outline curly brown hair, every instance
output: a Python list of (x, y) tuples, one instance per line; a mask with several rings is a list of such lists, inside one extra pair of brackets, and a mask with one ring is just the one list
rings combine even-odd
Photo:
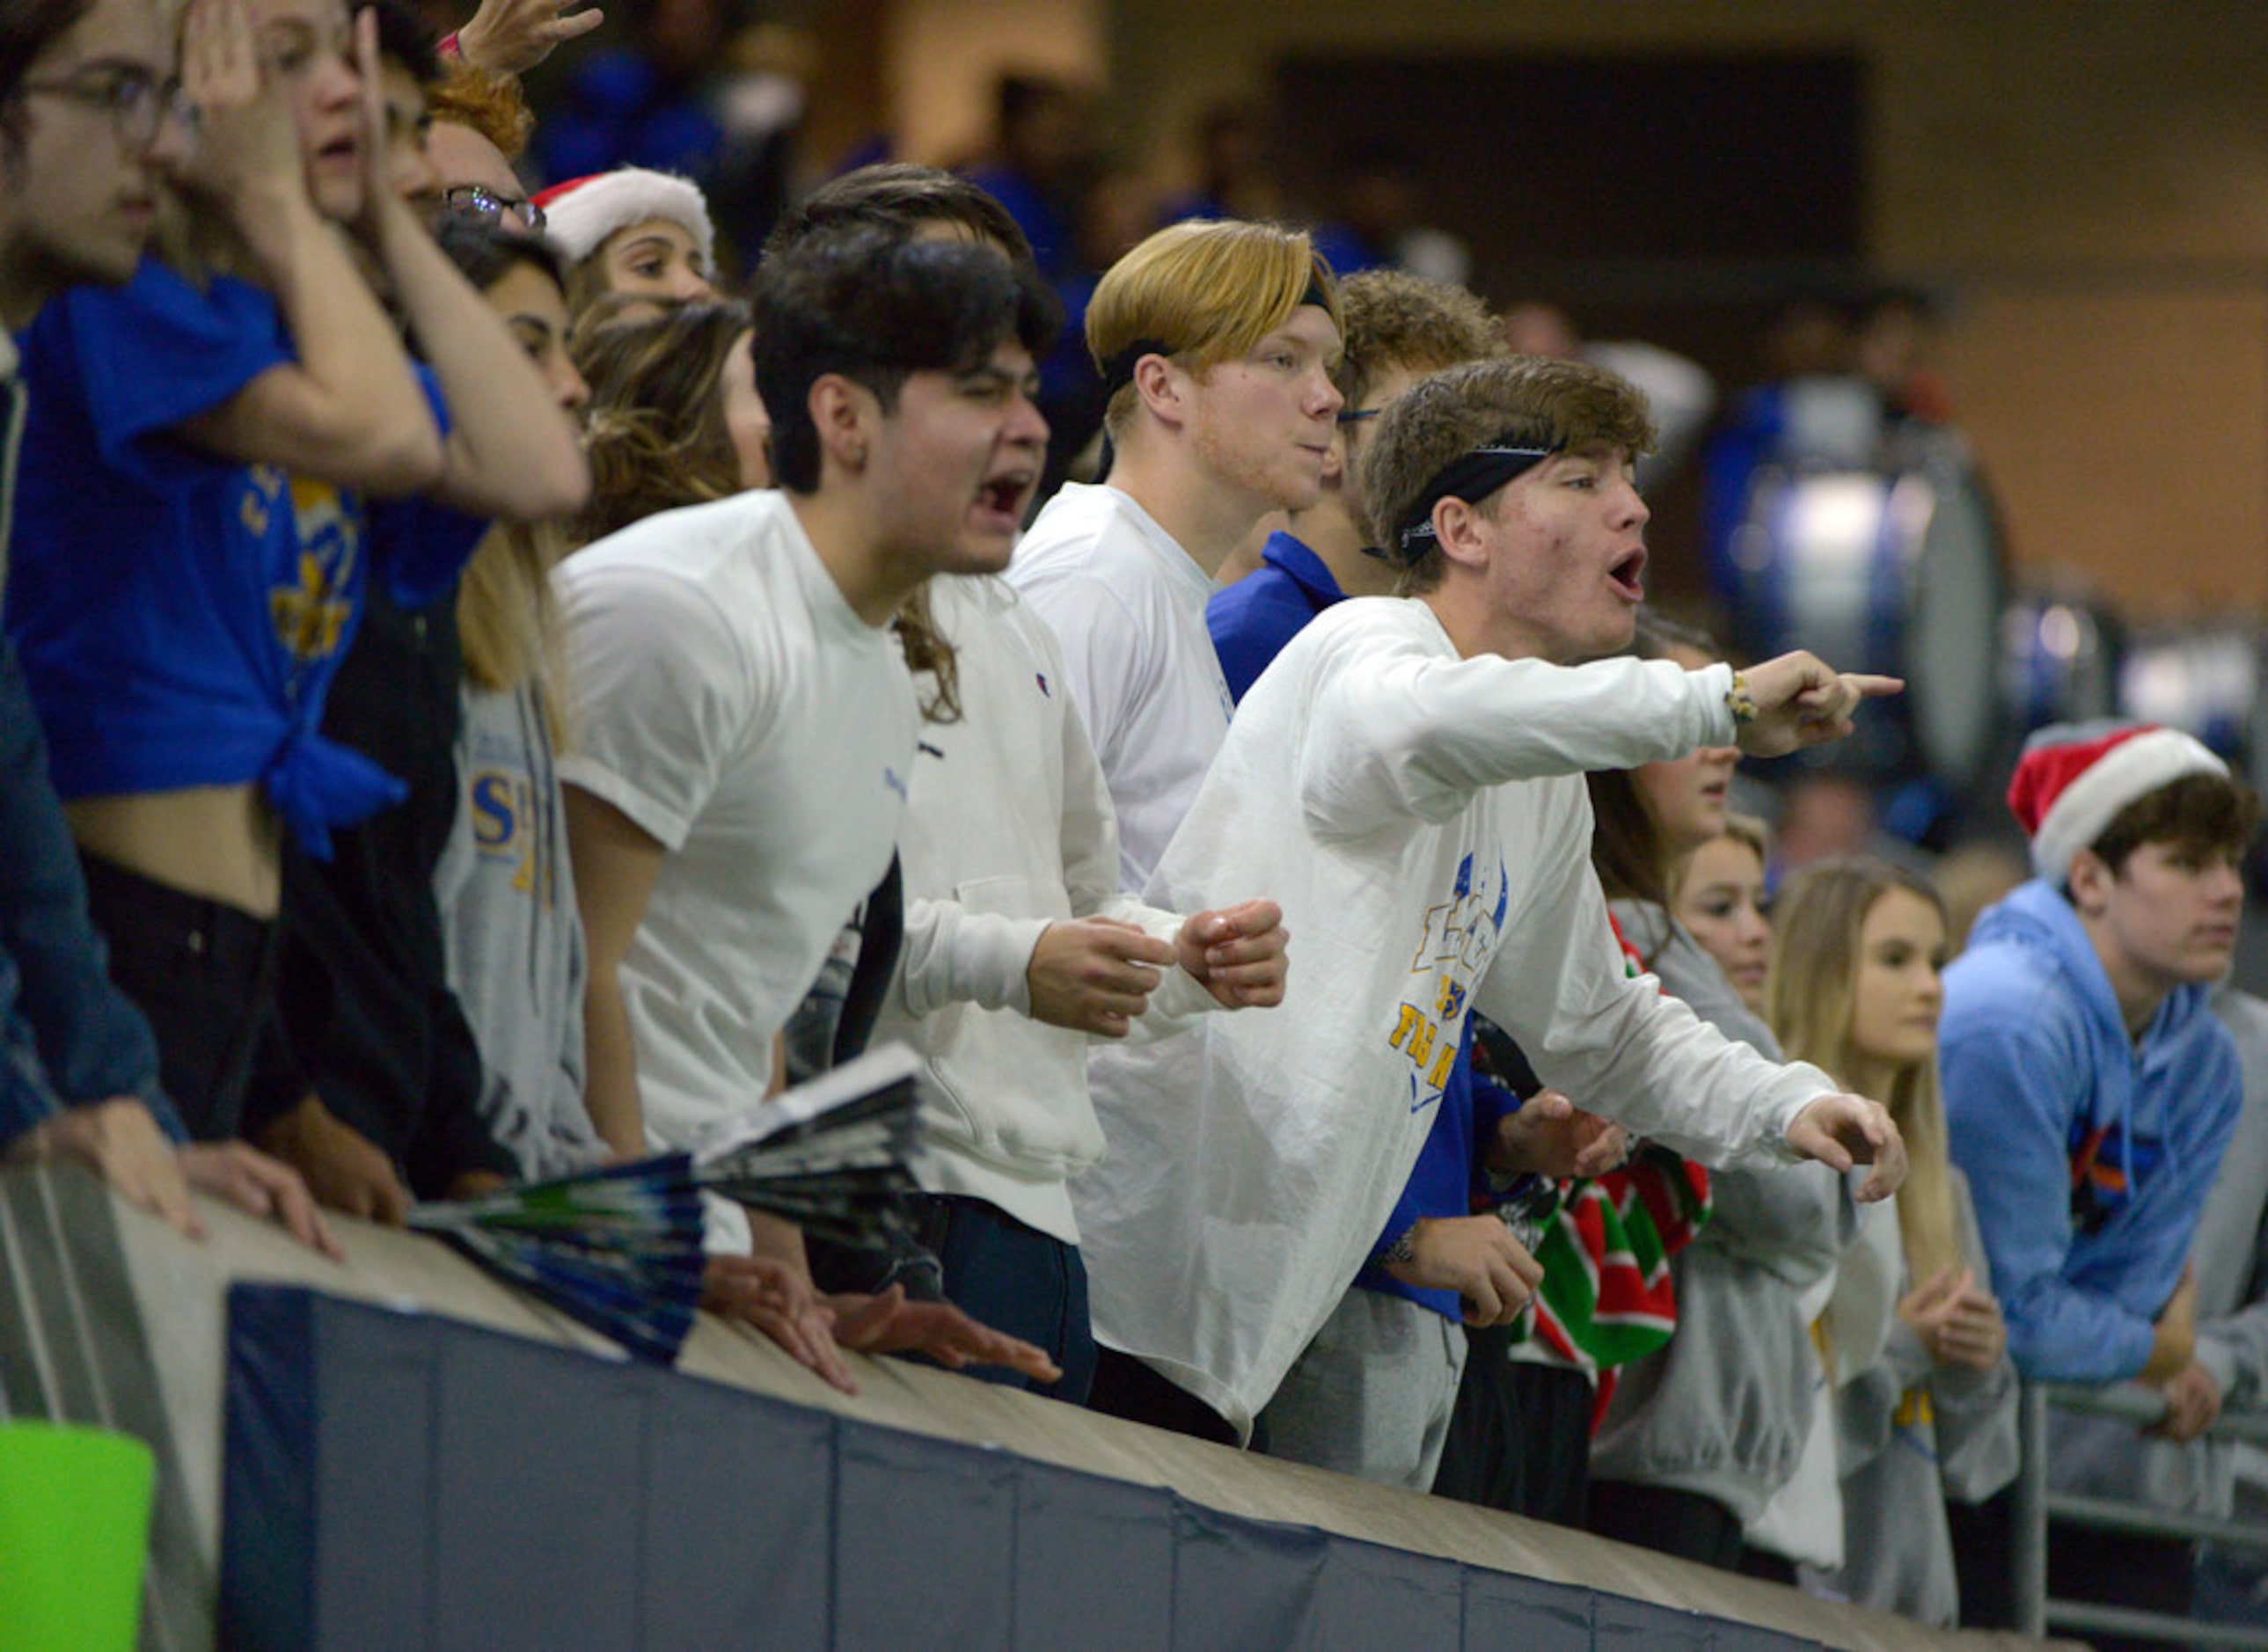
[[(1512, 357), (1471, 363), (1435, 374), (1414, 385), (1387, 411), (1362, 462), (1362, 492), (1390, 549), (1430, 486), (1449, 465), (1478, 446), (1496, 441), (1553, 451), (1602, 443), (1622, 449), (1633, 460), (1654, 447), (1656, 434), (1643, 393), (1611, 372), (1582, 363), (1536, 357)], [(1402, 594), (1421, 594), (1439, 585), (1446, 564), (1438, 545), (1431, 542), (1403, 572)]]
[(1342, 279), (1338, 290), (1344, 354), (1333, 378), (1350, 410), (1359, 408), (1374, 379), (1391, 368), (1428, 374), (1472, 361), (1504, 356), (1506, 347), (1500, 323), (1481, 299), (1462, 287), (1439, 283), (1396, 270), (1366, 270)]
[(517, 77), (489, 71), (459, 59), (450, 59), (439, 78), (426, 88), (428, 112), (433, 120), (467, 127), (489, 141), (509, 160), (517, 160), (525, 150), (536, 123)]

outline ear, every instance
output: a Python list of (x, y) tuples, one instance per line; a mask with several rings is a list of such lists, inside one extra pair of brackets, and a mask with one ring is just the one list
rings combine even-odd
[(1485, 525), (1481, 507), (1449, 495), (1436, 502), (1432, 517), (1436, 542), (1449, 562), (1477, 570), (1486, 565), (1489, 549), (1483, 532)]
[(2066, 884), (2073, 907), (2085, 917), (2100, 917), (2107, 907), (2116, 877), (2105, 862), (2090, 848), (2081, 848), (2072, 857)]
[(872, 393), (841, 374), (823, 374), (814, 380), (808, 393), (807, 404), (824, 460), (854, 476), (863, 472), (880, 407)]
[(1187, 422), (1190, 376), (1161, 354), (1152, 353), (1142, 356), (1136, 364), (1132, 382), (1145, 407), (1160, 422), (1177, 428)]

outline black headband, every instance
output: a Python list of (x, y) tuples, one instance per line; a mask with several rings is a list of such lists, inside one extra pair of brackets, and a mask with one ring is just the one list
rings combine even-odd
[[(1153, 354), (1170, 357), (1177, 352), (1170, 346), (1153, 338), (1143, 337), (1132, 341), (1100, 364), (1103, 394), (1106, 404), (1123, 386), (1132, 382), (1140, 358)], [(1321, 280), (1312, 275), (1298, 307), (1314, 305), (1329, 312), (1332, 306)]]
[(1506, 437), (1463, 453), (1438, 472), (1406, 512), (1395, 536), (1402, 562), (1415, 564), (1436, 533), (1431, 518), (1434, 506), (1443, 498), (1454, 497), (1476, 504), (1558, 452), (1562, 446), (1542, 447), (1514, 445), (1512, 438)]
[(1106, 404), (1124, 386), (1132, 382), (1138, 363), (1142, 357), (1151, 355), (1170, 356), (1174, 353), (1170, 347), (1154, 339), (1138, 338), (1109, 357), (1101, 367), (1103, 394)]

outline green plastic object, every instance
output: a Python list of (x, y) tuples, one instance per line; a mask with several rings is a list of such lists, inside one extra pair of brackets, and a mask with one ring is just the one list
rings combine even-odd
[(135, 1647), (141, 1615), (142, 1588), (155, 1474), (154, 1456), (145, 1443), (129, 1436), (100, 1429), (34, 1422), (0, 1425), (0, 1652), (109, 1652)]

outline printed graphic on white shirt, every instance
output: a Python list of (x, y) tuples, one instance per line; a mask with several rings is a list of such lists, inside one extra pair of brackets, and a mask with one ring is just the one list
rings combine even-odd
[(1492, 879), (1484, 875), (1476, 883), (1474, 856), (1469, 853), (1461, 860), (1451, 898), (1431, 907), (1425, 914), (1424, 931), (1410, 964), (1410, 977), (1389, 1041), (1408, 1062), (1409, 1107), (1412, 1114), (1439, 1103), (1451, 1073), (1471, 991), (1497, 949), (1508, 905), (1507, 872), (1501, 860)]

